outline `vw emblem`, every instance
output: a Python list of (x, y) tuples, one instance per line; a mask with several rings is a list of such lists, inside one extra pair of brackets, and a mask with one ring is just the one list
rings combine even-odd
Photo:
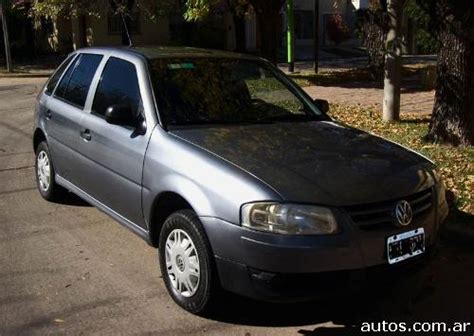
[(407, 201), (403, 200), (396, 204), (394, 214), (395, 214), (396, 224), (399, 226), (406, 226), (410, 224), (412, 220), (413, 214), (412, 209), (410, 205)]

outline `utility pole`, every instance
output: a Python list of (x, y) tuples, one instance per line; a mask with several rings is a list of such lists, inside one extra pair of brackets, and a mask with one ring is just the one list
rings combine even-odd
[(286, 12), (287, 20), (287, 50), (288, 72), (294, 72), (294, 47), (295, 49), (294, 40), (294, 0), (287, 0)]
[(6, 15), (2, 1), (0, 0), (0, 16), (2, 21), (2, 25), (4, 40), (5, 50), (6, 66), (7, 72), (12, 72), (12, 62), (11, 57), (9, 40), (7, 23), (6, 16)]
[(319, 14), (319, 0), (314, 0), (313, 24), (314, 26), (313, 31), (314, 37), (313, 35), (314, 55), (314, 72), (318, 74), (319, 66)]

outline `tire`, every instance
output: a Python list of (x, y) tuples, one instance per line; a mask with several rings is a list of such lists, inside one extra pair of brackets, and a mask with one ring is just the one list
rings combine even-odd
[[(169, 294), (177, 304), (186, 310), (194, 314), (203, 314), (210, 311), (219, 287), (215, 270), (213, 255), (205, 232), (196, 214), (191, 210), (180, 210), (169, 216), (162, 227), (159, 245), (159, 259), (162, 276)], [(178, 241), (182, 243), (175, 245)]]
[(49, 201), (54, 201), (60, 198), (65, 195), (65, 190), (55, 182), (55, 173), (48, 145), (45, 140), (38, 145), (36, 150), (35, 167), (35, 172), (38, 190), (43, 198)]

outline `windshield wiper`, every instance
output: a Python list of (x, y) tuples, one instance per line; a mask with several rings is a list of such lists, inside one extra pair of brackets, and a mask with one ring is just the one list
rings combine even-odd
[(256, 122), (272, 122), (270, 121), (283, 122), (294, 121), (298, 122), (313, 121), (320, 121), (321, 119), (316, 116), (312, 116), (305, 114), (298, 114), (288, 113), (286, 114), (281, 114), (272, 116), (268, 116), (260, 118), (257, 119)]
[(173, 126), (183, 126), (204, 125), (227, 125), (246, 124), (251, 123), (251, 121), (246, 121), (228, 120), (224, 120), (214, 119), (212, 120), (192, 120), (178, 123)]
[(285, 114), (279, 114), (272, 116), (268, 116), (260, 118), (253, 119), (235, 120), (215, 119), (203, 120), (189, 120), (181, 122), (174, 124), (170, 124), (170, 126), (194, 126), (217, 125), (243, 125), (260, 124), (276, 122), (295, 122), (318, 121), (324, 120), (324, 119), (309, 115), (303, 114), (292, 114), (289, 113)]

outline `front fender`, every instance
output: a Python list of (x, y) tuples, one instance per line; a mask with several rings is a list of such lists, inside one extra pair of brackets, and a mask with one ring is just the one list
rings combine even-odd
[(145, 222), (149, 225), (152, 216), (153, 206), (155, 201), (161, 194), (169, 192), (174, 193), (185, 199), (199, 216), (210, 216), (215, 213), (212, 204), (206, 195), (198, 185), (191, 180), (183, 176), (176, 174), (170, 173), (160, 179), (159, 188), (157, 185), (152, 189), (143, 189), (143, 209), (145, 216)]
[(146, 223), (150, 224), (151, 213), (154, 201), (158, 195), (164, 192), (173, 192), (185, 199), (192, 207), (198, 216), (220, 218), (235, 224), (240, 223), (240, 206), (245, 203), (253, 201), (272, 200), (280, 200), (281, 198), (277, 193), (258, 179), (239, 168), (213, 154), (168, 133), (159, 127), (157, 127), (151, 138), (144, 162), (143, 175), (143, 207)]

